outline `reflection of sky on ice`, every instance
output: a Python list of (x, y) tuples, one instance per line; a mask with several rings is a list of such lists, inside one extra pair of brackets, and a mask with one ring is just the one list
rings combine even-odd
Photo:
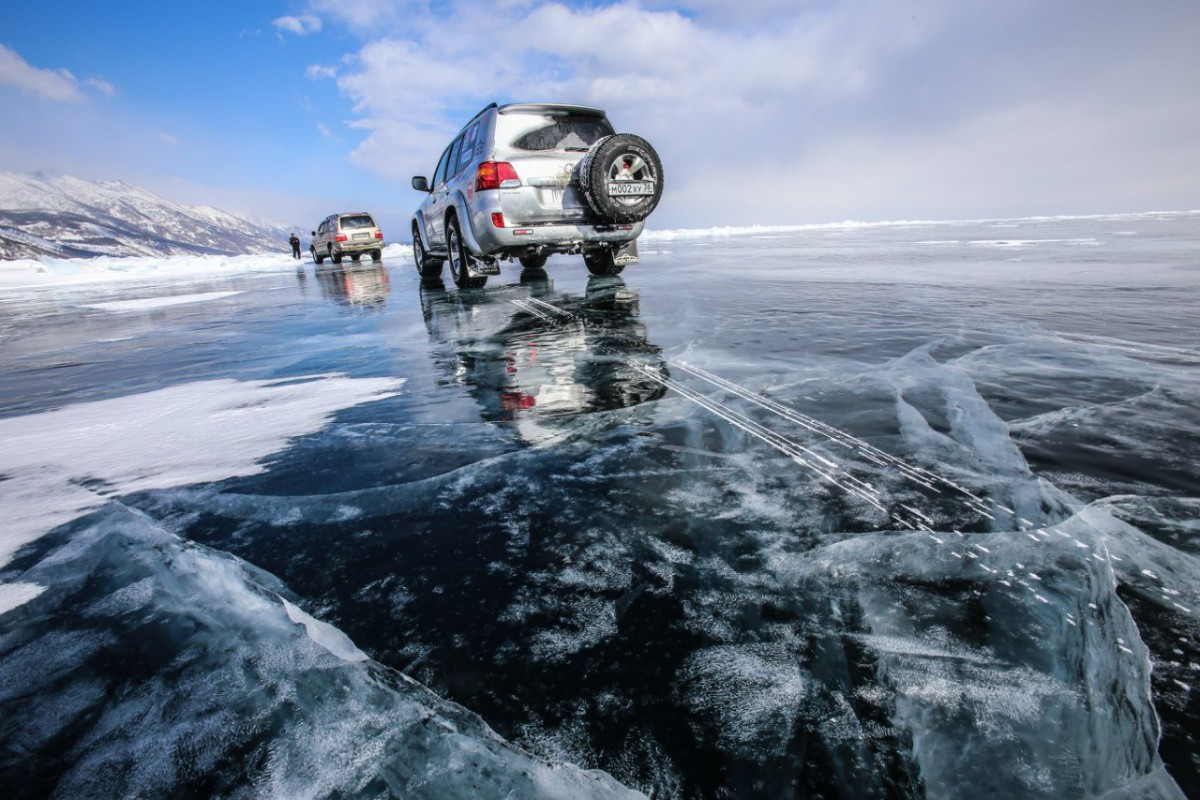
[[(150, 608), (162, 635), (195, 612), (222, 629), (230, 656), (202, 663), (220, 671), (250, 652), (279, 668), (238, 680), (304, 694), (315, 665), (295, 641), (309, 641), (340, 664), (349, 693), (284, 727), (261, 779), (284, 796), (293, 766), (343, 789), (382, 768), (389, 776), (425, 774), (391, 746), (323, 773), (406, 706), (353, 678), (386, 663), (478, 713), (501, 734), (543, 757), (604, 769), (629, 786), (666, 797), (788, 795), (939, 797), (1179, 796), (1200, 786), (1190, 735), (1197, 722), (1197, 530), (1195, 284), (1191, 215), (652, 234), (623, 280), (588, 280), (580, 265), (556, 256), (543, 276), (505, 277), (474, 294), (420, 283), (405, 260), (383, 273), (361, 269), (179, 288), (177, 305), (114, 293), (95, 299), (71, 294), (62, 312), (43, 294), (15, 300), (6, 338), (94, 305), (79, 321), (130, 350), (127, 359), (63, 335), (42, 351), (25, 341), (11, 358), (29, 378), (39, 405), (10, 393), (0, 431), (24, 456), (4, 451), (0, 491), (53, 503), (17, 502), (8, 589), (29, 644), (0, 652), (6, 675), (51, 636), (64, 643), (63, 669), (80, 670), (114, 642), (151, 635), (121, 615)], [(270, 636), (186, 586), (192, 572), (219, 574), (230, 595), (266, 595)], [(76, 715), (100, 705), (99, 687), (80, 678), (36, 689)], [(193, 368), (192, 379), (153, 383), (135, 365), (166, 345)], [(102, 397), (50, 369), (89, 380), (102, 352), (105, 370), (139, 390)], [(461, 725), (463, 747), (498, 747), (450, 707), (423, 700), (438, 725)], [(86, 637), (37, 622), (57, 606), (95, 609)], [(124, 564), (107, 589), (61, 590), (63, 575), (108, 575), (95, 564)], [(73, 752), (114, 764), (94, 733)], [(437, 772), (464, 757), (441, 749), (422, 764)], [(329, 725), (320, 748), (304, 746), (300, 731)], [(52, 536), (17, 554), (16, 546), (57, 525)], [(556, 795), (511, 783), (520, 797)], [(164, 776), (129, 786), (173, 786)], [(198, 698), (200, 683), (173, 687)]]

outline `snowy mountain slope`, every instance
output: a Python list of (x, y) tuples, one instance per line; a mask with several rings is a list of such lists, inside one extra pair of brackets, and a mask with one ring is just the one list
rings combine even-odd
[(35, 258), (45, 255), (61, 257), (204, 254), (229, 255), (286, 251), (287, 229), (266, 226), (208, 206), (189, 206), (176, 204), (139, 187), (117, 181), (93, 182), (63, 175), (0, 173), (0, 259)]

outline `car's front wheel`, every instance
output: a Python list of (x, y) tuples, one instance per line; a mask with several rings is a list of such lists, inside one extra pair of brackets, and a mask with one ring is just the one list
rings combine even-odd
[(603, 276), (612, 276), (619, 275), (624, 269), (624, 264), (615, 263), (615, 251), (610, 247), (606, 246), (599, 248), (584, 251), (583, 256), (586, 267), (592, 275)]
[(442, 275), (443, 260), (430, 256), (423, 243), (418, 225), (414, 223), (412, 233), (412, 242), (414, 263), (419, 274), (422, 278), (438, 278)]
[(323, 265), (324, 257), (317, 252), (315, 248), (310, 247), (310, 252), (316, 265)]
[(475, 261), (475, 257), (468, 251), (462, 238), (460, 226), (456, 216), (449, 216), (446, 227), (446, 236), (451, 276), (457, 286), (461, 289), (483, 288), (487, 280), (487, 276), (472, 276), (468, 268)]

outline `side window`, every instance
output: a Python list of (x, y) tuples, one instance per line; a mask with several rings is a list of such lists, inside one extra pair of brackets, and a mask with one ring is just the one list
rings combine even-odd
[(443, 153), (436, 168), (432, 182), (432, 186), (435, 188), (441, 185), (446, 180), (446, 171), (449, 158), (450, 148), (448, 148)]
[(477, 120), (465, 133), (462, 140), (462, 145), (458, 160), (458, 170), (462, 170), (470, 163), (474, 156), (480, 125)]
[(449, 162), (449, 166), (447, 170), (447, 177), (453, 177), (459, 172), (460, 166), (458, 163), (462, 140), (461, 136), (455, 140), (450, 149)]

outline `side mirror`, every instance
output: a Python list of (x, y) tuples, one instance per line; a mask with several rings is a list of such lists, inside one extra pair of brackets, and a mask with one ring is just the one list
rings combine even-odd
[(316, 235), (316, 231), (314, 230), (315, 231), (311, 231), (311, 235), (315, 237)]
[(429, 193), (431, 190), (429, 186), (427, 178), (423, 176), (417, 176), (412, 178), (411, 183), (413, 189), (422, 192)]

